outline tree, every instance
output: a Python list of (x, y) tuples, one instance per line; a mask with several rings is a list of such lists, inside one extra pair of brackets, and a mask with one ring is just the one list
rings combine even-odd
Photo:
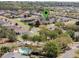
[(45, 35), (41, 36), (43, 35), (40, 35), (41, 41), (45, 41), (43, 42), (47, 41), (47, 37)]
[(24, 15), (24, 19), (25, 18), (28, 16)]
[(38, 20), (37, 20), (35, 24), (36, 27), (39, 27), (40, 23)]
[(27, 40), (28, 39), (28, 35), (27, 34), (23, 34), (25, 35), (22, 35), (23, 40)]
[(32, 41), (36, 42), (35, 41), (41, 42), (39, 41), (41, 41), (41, 37), (37, 35), (35, 35), (32, 37)]
[(15, 23), (16, 27), (18, 24), (19, 23)]
[(62, 34), (62, 30), (60, 29), (55, 28), (57, 29), (53, 30), (59, 34)]
[(54, 31), (50, 31), (47, 33), (50, 38), (53, 39), (51, 38), (55, 39), (57, 37), (58, 33)]
[(74, 35), (75, 31), (71, 30), (67, 30), (67, 34), (70, 35), (71, 38), (74, 39)]
[(60, 53), (61, 49), (59, 45), (56, 41), (52, 40), (54, 41), (48, 41), (44, 47), (45, 48), (43, 48), (46, 53), (46, 56), (49, 57), (57, 57)]
[(79, 25), (79, 21), (78, 21), (74, 24)]
[(16, 40), (16, 34), (14, 30), (8, 29), (5, 31), (4, 29), (5, 35), (6, 33), (6, 38), (8, 38), (10, 42), (12, 42)]
[(0, 53), (5, 53), (10, 51), (11, 49), (9, 47), (3, 46), (0, 48)]

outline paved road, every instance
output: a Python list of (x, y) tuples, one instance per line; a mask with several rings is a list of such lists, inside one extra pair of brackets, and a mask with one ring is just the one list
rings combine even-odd
[[(79, 42), (75, 43), (73, 43), (72, 47), (71, 45), (71, 50), (69, 50), (59, 56), (58, 58), (73, 58), (75, 56), (75, 52), (78, 48), (79, 50)], [(78, 47), (77, 48), (77, 46), (78, 46)]]

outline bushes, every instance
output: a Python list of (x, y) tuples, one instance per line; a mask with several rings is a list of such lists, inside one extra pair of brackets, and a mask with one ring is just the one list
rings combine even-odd
[(59, 34), (59, 35), (63, 33), (61, 29), (57, 29), (57, 27), (54, 31)]
[(74, 39), (74, 35), (75, 31), (71, 30), (67, 30), (67, 34), (70, 35), (71, 38)]
[(74, 42), (73, 41), (71, 37), (67, 34), (66, 33), (62, 33), (61, 36), (60, 34), (58, 38), (62, 38), (61, 39), (66, 41), (64, 41), (65, 43), (67, 40), (67, 44)]
[(57, 57), (59, 54), (61, 50), (60, 46), (59, 45), (56, 41), (48, 41), (45, 46), (44, 49), (45, 53), (46, 51), (46, 56), (49, 57)]
[(35, 41), (33, 42), (38, 41), (40, 42), (41, 40), (40, 36), (36, 35), (32, 37), (32, 41)]
[(26, 34), (25, 34), (23, 35), (22, 36), (23, 40), (28, 40), (36, 42), (35, 41), (41, 42), (42, 41), (47, 41), (47, 39), (46, 35), (38, 35), (30, 36)]
[(52, 39), (52, 38), (55, 39), (58, 35), (59, 34), (55, 31), (50, 31), (46, 34)]
[(47, 29), (43, 29), (39, 31), (39, 34), (43, 36), (44, 35), (47, 37), (51, 38), (49, 39), (54, 39), (58, 36), (59, 32), (58, 30), (51, 31)]
[(58, 42), (62, 50), (65, 50), (68, 46), (70, 44), (73, 42), (72, 39), (68, 34), (65, 33), (61, 34), (57, 39), (56, 37), (55, 41)]
[(13, 30), (9, 29), (8, 29), (5, 27), (0, 26), (0, 38), (8, 38), (10, 42), (11, 41), (15, 41), (16, 39), (16, 34)]
[(4, 46), (0, 48), (0, 52), (5, 53), (10, 51), (11, 49), (8, 47)]
[(11, 50), (9, 47), (3, 46), (1, 47), (0, 48), (0, 57), (5, 53), (12, 51)]
[(45, 35), (41, 36), (43, 35), (40, 35), (41, 41), (45, 42), (46, 40), (47, 42), (47, 37)]
[(36, 21), (35, 26), (38, 27), (39, 27), (40, 23), (39, 21)]
[(74, 24), (79, 25), (79, 21), (78, 21)]
[(65, 25), (63, 24), (65, 23), (60, 22), (56, 22), (55, 25), (56, 26), (60, 27)]
[(36, 35), (32, 37), (31, 40), (35, 42), (36, 41), (40, 42), (43, 41), (47, 41), (47, 38), (43, 35), (44, 36), (38, 35)]
[(42, 28), (39, 32), (40, 35), (44, 35), (47, 36), (47, 33), (50, 31), (46, 28)]
[(28, 40), (28, 36), (29, 35), (26, 34), (22, 35), (23, 40)]
[(59, 37), (61, 38), (57, 38), (56, 41), (58, 42), (62, 49), (65, 49), (67, 47), (69, 46), (67, 45), (71, 43), (71, 39), (66, 37)]
[(56, 39), (48, 41), (44, 47), (45, 48), (43, 48), (46, 53), (46, 56), (49, 57), (57, 57), (60, 53), (65, 51), (69, 44), (71, 44), (73, 42), (72, 39), (68, 34), (64, 33), (60, 35), (56, 38)]

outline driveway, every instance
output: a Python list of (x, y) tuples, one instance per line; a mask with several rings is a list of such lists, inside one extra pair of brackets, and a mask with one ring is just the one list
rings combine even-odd
[[(79, 42), (75, 43), (77, 42), (73, 43), (73, 45), (69, 47), (71, 47), (71, 50), (69, 50), (59, 56), (58, 58), (74, 58), (75, 54), (75, 52), (78, 48), (79, 50)], [(77, 48), (77, 46), (78, 46), (78, 47)]]
[(8, 52), (4, 54), (1, 58), (29, 58), (29, 56), (26, 56), (19, 53)]

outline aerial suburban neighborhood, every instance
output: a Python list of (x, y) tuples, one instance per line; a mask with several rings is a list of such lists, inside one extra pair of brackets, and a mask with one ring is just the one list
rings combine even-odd
[(5, 2), (0, 2), (0, 58), (79, 58), (79, 3), (77, 2), (37, 2), (39, 1), (33, 2), (26, 2), (14, 1), (16, 2), (11, 1), (7, 1)]

